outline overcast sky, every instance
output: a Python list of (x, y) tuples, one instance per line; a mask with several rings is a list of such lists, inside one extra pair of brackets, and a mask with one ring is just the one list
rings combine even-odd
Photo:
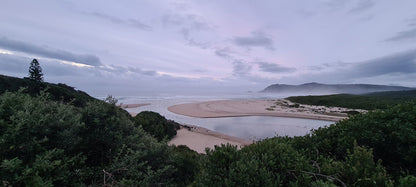
[(27, 76), (29, 65), (33, 58), (37, 58), (43, 70), (45, 81), (70, 85), (96, 96), (111, 94), (120, 96), (158, 93), (203, 92), (208, 93), (258, 91), (271, 84), (300, 84), (308, 82), (333, 83), (365, 83), (410, 86), (416, 87), (416, 0), (410, 0), (268, 0), (143, 0), (95, 1), (41, 0), (37, 1), (3, 0), (0, 7), (0, 74), (21, 77)]

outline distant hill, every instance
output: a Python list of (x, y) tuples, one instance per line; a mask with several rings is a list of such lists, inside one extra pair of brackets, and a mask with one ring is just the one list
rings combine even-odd
[(84, 106), (88, 101), (97, 100), (86, 93), (82, 91), (76, 90), (72, 87), (60, 83), (56, 84), (44, 82), (38, 82), (27, 79), (13, 77), (2, 75), (0, 75), (0, 94), (1, 94), (7, 91), (12, 92), (18, 91), (20, 89), (24, 88), (24, 93), (28, 93), (31, 95), (35, 95), (39, 94), (41, 90), (44, 90), (45, 92), (50, 94), (52, 100), (58, 101), (66, 103), (70, 103), (76, 106)]
[(278, 84), (274, 84), (269, 86), (265, 88), (262, 92), (275, 93), (289, 94), (311, 95), (334, 94), (361, 94), (374, 92), (391, 91), (397, 91), (412, 90), (416, 88), (397, 86), (378, 85), (366, 84), (331, 84), (309, 83), (305, 83), (307, 84), (296, 85)]

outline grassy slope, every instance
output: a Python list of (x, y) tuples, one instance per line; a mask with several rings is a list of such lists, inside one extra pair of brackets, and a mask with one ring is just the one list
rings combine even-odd
[(361, 95), (341, 94), (332, 95), (316, 96), (301, 96), (289, 97), (288, 99), (293, 102), (297, 103), (313, 105), (329, 106), (336, 107), (341, 107), (359, 109), (373, 110), (376, 109), (385, 109), (391, 106), (407, 101), (416, 99), (416, 90), (412, 90), (408, 91), (399, 91), (379, 92)]

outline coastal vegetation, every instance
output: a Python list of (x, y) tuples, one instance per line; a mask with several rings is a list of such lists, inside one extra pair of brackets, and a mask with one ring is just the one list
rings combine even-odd
[(23, 79), (0, 76), (0, 182), (5, 186), (160, 186), (412, 186), (416, 185), (416, 101), (398, 101), (397, 105), (356, 115), (328, 127), (320, 128), (303, 137), (276, 137), (259, 141), (240, 149), (231, 145), (216, 146), (214, 150), (207, 149), (206, 154), (199, 154), (184, 146), (168, 146), (166, 140), (173, 137), (179, 125), (154, 112), (143, 112), (132, 118), (126, 111), (115, 105), (113, 98), (107, 102), (95, 99), (83, 92), (62, 84), (53, 84)]
[[(2, 76), (0, 84), (2, 89), (0, 97), (0, 180), (3, 186), (75, 186), (92, 185), (163, 186), (168, 185), (183, 186), (193, 181), (199, 157), (197, 153), (184, 147), (169, 146), (164, 142), (160, 142), (150, 133), (146, 132), (138, 122), (124, 110), (113, 104), (95, 99), (84, 93), (67, 86), (53, 84)], [(139, 115), (147, 119), (153, 118), (145, 113)], [(173, 136), (166, 133), (166, 139)], [(162, 121), (167, 119), (157, 118)], [(172, 128), (169, 132), (176, 130)]]
[(382, 109), (386, 109), (392, 106), (402, 103), (406, 101), (410, 101), (416, 99), (416, 90), (408, 90), (404, 91), (399, 91), (377, 92), (358, 95), (346, 94), (340, 94), (317, 96), (298, 96), (288, 97), (287, 99), (291, 101), (291, 102), (310, 105), (314, 105), (332, 107), (341, 107), (355, 109), (363, 109), (367, 110)]
[(239, 150), (235, 147), (230, 145), (219, 146), (207, 152), (206, 161), (202, 168), (202, 174), (197, 181), (203, 186), (216, 186), (220, 184), (227, 186), (332, 186), (416, 186), (416, 155), (415, 151), (416, 141), (416, 101), (400, 104), (386, 110), (377, 110), (364, 114), (359, 114), (330, 126), (317, 129), (305, 136), (299, 137), (278, 137), (262, 140)]

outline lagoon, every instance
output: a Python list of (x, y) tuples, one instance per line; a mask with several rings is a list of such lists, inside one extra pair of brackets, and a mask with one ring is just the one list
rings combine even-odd
[(327, 126), (335, 122), (328, 121), (282, 117), (260, 116), (230, 117), (212, 118), (201, 118), (191, 117), (175, 114), (167, 110), (168, 107), (173, 105), (187, 103), (207, 101), (217, 100), (240, 99), (276, 99), (276, 96), (256, 94), (249, 94), (245, 95), (231, 95), (209, 96), (171, 96), (167, 97), (153, 96), (139, 96), (121, 97), (119, 100), (120, 103), (128, 104), (139, 103), (147, 103), (151, 105), (134, 108), (128, 108), (127, 111), (135, 113), (139, 113), (143, 111), (152, 111), (157, 112), (169, 119), (182, 124), (188, 124), (202, 127), (229, 135), (245, 139), (257, 140), (274, 137), (275, 136), (303, 136), (310, 132), (311, 129), (316, 129), (320, 127)]

